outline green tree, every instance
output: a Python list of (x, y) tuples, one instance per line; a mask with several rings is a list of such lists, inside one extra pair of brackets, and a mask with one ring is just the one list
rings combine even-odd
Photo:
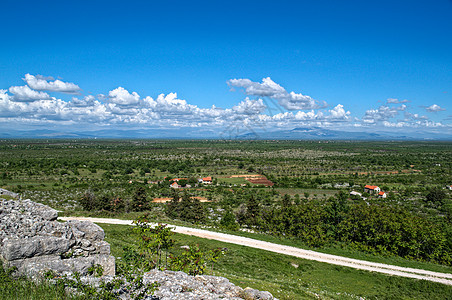
[(446, 197), (446, 193), (441, 189), (437, 188), (430, 189), (430, 190), (426, 196), (426, 202), (430, 204), (432, 206), (438, 208), (444, 205), (445, 201), (444, 201)]
[(239, 229), (239, 225), (237, 224), (235, 216), (231, 210), (226, 210), (225, 214), (222, 217), (220, 223), (220, 227), (230, 230), (234, 230), (234, 231)]
[(94, 194), (91, 190), (87, 190), (82, 196), (79, 201), (80, 205), (82, 206), (84, 210), (90, 211), (95, 209), (95, 202), (96, 198)]
[(282, 207), (289, 207), (292, 203), (290, 196), (291, 195), (285, 194), (283, 198), (281, 203), (282, 205)]
[(246, 216), (245, 214), (246, 219), (246, 223), (249, 225), (254, 226), (258, 225), (258, 218), (260, 214), (260, 209), (259, 204), (257, 200), (254, 195), (250, 195), (250, 196), (247, 202), (246, 209)]
[(133, 223), (137, 226), (133, 228), (136, 234), (137, 233), (140, 238), (139, 241), (140, 241), (139, 246), (142, 253), (145, 253), (147, 259), (152, 260), (159, 269), (162, 265), (163, 261), (162, 257), (163, 251), (165, 254), (165, 267), (167, 263), (168, 250), (173, 247), (174, 241), (172, 238), (173, 232), (170, 230), (174, 229), (166, 224), (160, 224), (153, 226), (150, 222), (149, 214), (145, 214), (145, 215), (138, 217)]
[(146, 209), (147, 203), (147, 196), (146, 189), (142, 186), (138, 186), (140, 187), (137, 187), (132, 198), (131, 205), (132, 210), (135, 211), (142, 211)]

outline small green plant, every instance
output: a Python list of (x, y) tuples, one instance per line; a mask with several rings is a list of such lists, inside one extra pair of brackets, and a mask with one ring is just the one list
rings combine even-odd
[(67, 259), (73, 257), (74, 255), (73, 251), (68, 251), (70, 252), (63, 253), (60, 255), (61, 259)]
[(200, 250), (198, 245), (189, 247), (189, 249), (185, 249), (180, 255), (176, 256), (171, 256), (171, 262), (170, 266), (171, 270), (176, 271), (183, 271), (191, 275), (203, 275), (209, 262), (211, 264), (211, 268), (213, 271), (213, 265), (219, 258), (223, 253), (221, 249), (217, 249), (211, 250), (204, 252)]
[(163, 251), (165, 254), (165, 268), (167, 264), (168, 250), (174, 245), (174, 241), (172, 238), (172, 228), (165, 224), (159, 224), (153, 227), (150, 223), (149, 216), (150, 215), (146, 214), (133, 221), (137, 225), (134, 229), (135, 233), (137, 233), (139, 237), (139, 245), (140, 249), (145, 255), (147, 259), (151, 260), (155, 259), (155, 264), (157, 268), (161, 268), (163, 261), (162, 257)]
[(99, 277), (103, 276), (103, 274), (104, 270), (102, 266), (98, 264), (95, 264), (88, 268), (88, 274), (90, 275), (94, 275), (95, 277)]

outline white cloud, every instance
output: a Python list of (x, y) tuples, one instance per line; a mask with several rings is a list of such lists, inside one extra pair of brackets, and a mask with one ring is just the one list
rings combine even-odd
[(40, 100), (48, 100), (52, 99), (48, 94), (44, 92), (40, 92), (30, 89), (30, 87), (26, 86), (13, 86), (9, 88), (9, 92), (13, 94), (14, 94), (13, 98), (13, 101), (28, 102), (30, 102)]
[(392, 98), (388, 98), (387, 100), (387, 104), (398, 104), (407, 103), (410, 101), (408, 100), (400, 100)]
[(402, 105), (397, 107), (381, 106), (377, 109), (366, 110), (363, 120), (365, 123), (372, 124), (381, 121), (385, 121), (398, 115), (400, 111), (402, 111), (406, 110), (407, 106), (403, 104)]
[(265, 111), (266, 107), (264, 104), (262, 99), (255, 100), (251, 100), (247, 97), (246, 99), (242, 101), (237, 105), (232, 108), (233, 111), (239, 114), (248, 115), (256, 115), (261, 113)]
[(191, 112), (196, 111), (197, 107), (193, 105), (188, 104), (186, 100), (178, 99), (177, 93), (169, 93), (168, 95), (160, 94), (158, 96), (155, 100), (151, 97), (147, 97), (143, 100), (146, 106), (156, 112), (165, 112), (175, 114), (186, 114)]
[[(141, 98), (137, 92), (130, 92), (120, 86), (105, 95), (74, 97), (68, 101), (51, 97), (45, 92), (34, 90), (27, 86), (13, 86), (8, 90), (0, 90), (0, 121), (16, 124), (73, 124), (77, 126), (134, 126), (166, 128), (171, 127), (197, 127), (214, 131), (228, 130), (226, 128), (237, 128), (242, 130), (279, 128), (288, 129), (306, 126), (314, 126), (338, 129), (342, 127), (367, 127), (380, 126), (388, 128), (432, 128), (448, 126), (440, 123), (430, 121), (425, 116), (409, 113), (402, 101), (393, 99), (376, 109), (367, 110), (362, 120), (355, 117), (340, 104), (328, 110), (311, 110), (286, 111), (281, 109), (281, 113), (273, 115), (267, 106), (274, 102), (285, 103), (285, 107), (308, 107), (320, 104), (308, 96), (287, 91), (269, 78), (265, 78), (261, 83), (255, 83), (247, 79), (230, 80), (230, 86), (244, 88), (246, 93), (261, 97), (255, 100), (248, 97), (228, 109), (214, 107), (202, 108), (178, 97), (177, 93), (160, 94), (154, 98), (148, 96)], [(54, 79), (35, 75), (36, 80), (50, 81)], [(263, 98), (271, 96), (273, 100)]]
[(247, 95), (251, 95), (265, 97), (273, 97), (280, 94), (287, 93), (285, 89), (278, 84), (272, 81), (270, 77), (262, 78), (262, 83), (254, 82), (248, 79), (232, 79), (227, 81), (227, 84), (232, 87), (244, 88)]
[(391, 127), (398, 128), (405, 127), (406, 125), (406, 123), (404, 122), (398, 122), (394, 123), (394, 122), (383, 121), (383, 126), (387, 127)]
[(71, 104), (74, 106), (80, 107), (84, 107), (93, 106), (95, 103), (95, 97), (91, 95), (87, 95), (89, 96), (85, 96), (83, 99), (79, 99), (75, 97), (72, 98)]
[(109, 98), (111, 103), (124, 106), (136, 105), (139, 103), (140, 97), (135, 91), (131, 94), (125, 89), (121, 87), (119, 87), (109, 92)]
[(47, 77), (40, 75), (35, 76), (30, 74), (26, 74), (24, 80), (27, 82), (28, 86), (35, 90), (42, 91), (59, 92), (73, 94), (80, 92), (80, 87), (74, 83), (66, 82), (59, 80), (49, 81), (54, 79), (51, 77)]
[(430, 106), (425, 108), (428, 112), (434, 112), (445, 111), (446, 109), (439, 106), (440, 105), (434, 104)]
[(331, 110), (329, 110), (330, 114), (330, 119), (341, 120), (346, 120), (350, 118), (350, 111), (345, 111), (344, 106), (340, 104), (339, 104)]
[(406, 121), (411, 120), (424, 120), (429, 119), (425, 116), (424, 116), (414, 113), (414, 114), (407, 112), (405, 112), (405, 119)]
[(313, 122), (319, 126), (325, 126), (340, 122), (344, 123), (348, 123), (351, 119), (349, 111), (345, 111), (344, 106), (340, 104), (330, 110), (328, 110), (329, 114), (326, 114), (320, 111), (316, 112), (312, 110), (308, 112), (300, 111), (296, 113), (290, 112), (281, 113), (274, 115), (271, 119), (274, 121), (282, 122), (283, 121), (290, 122), (289, 125), (298, 125), (300, 121), (305, 125)]
[(309, 96), (304, 95), (300, 93), (288, 92), (281, 86), (273, 81), (270, 77), (262, 78), (262, 83), (254, 82), (248, 79), (231, 79), (227, 81), (227, 84), (232, 87), (243, 88), (246, 94), (250, 96), (269, 97), (277, 100), (279, 104), (288, 110), (306, 110), (322, 108), (326, 107), (326, 102), (322, 101), (322, 102), (315, 100)]

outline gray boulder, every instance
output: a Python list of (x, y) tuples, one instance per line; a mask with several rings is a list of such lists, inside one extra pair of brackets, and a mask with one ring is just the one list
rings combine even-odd
[(39, 216), (48, 221), (53, 221), (57, 219), (58, 215), (58, 211), (48, 206), (39, 203), (35, 203), (29, 200), (27, 200), (33, 203), (34, 203), (35, 206), (33, 212), (34, 214)]
[(3, 258), (10, 261), (13, 260), (28, 258), (36, 256), (49, 255), (59, 255), (68, 251), (75, 243), (75, 241), (62, 238), (47, 236), (37, 236), (27, 239), (10, 239), (5, 242), (1, 250), (1, 254)]
[(104, 241), (105, 234), (102, 228), (90, 221), (72, 221), (61, 223), (56, 221), (57, 211), (45, 205), (26, 200), (8, 200), (0, 198), (0, 259), (4, 261), (5, 265), (10, 267), (14, 266), (18, 268), (18, 274), (31, 275), (50, 270), (60, 273), (78, 272), (86, 275), (88, 268), (96, 264), (102, 265), (105, 275), (115, 275), (115, 259), (110, 255), (110, 245)]
[(78, 236), (84, 236), (82, 237), (91, 241), (101, 241), (105, 238), (105, 234), (102, 228), (96, 224), (93, 223), (89, 221), (69, 220), (67, 222), (72, 229), (76, 231)]

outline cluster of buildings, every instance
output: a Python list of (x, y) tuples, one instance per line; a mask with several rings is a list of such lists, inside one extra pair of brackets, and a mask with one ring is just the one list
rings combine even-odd
[[(182, 180), (186, 181), (189, 178), (174, 178), (168, 181), (172, 182), (170, 185), (171, 188), (180, 188), (183, 186), (178, 183)], [(208, 176), (210, 177), (199, 178), (198, 181), (199, 184), (212, 184), (212, 177)], [(191, 186), (190, 184), (186, 184), (185, 187), (190, 188)]]

